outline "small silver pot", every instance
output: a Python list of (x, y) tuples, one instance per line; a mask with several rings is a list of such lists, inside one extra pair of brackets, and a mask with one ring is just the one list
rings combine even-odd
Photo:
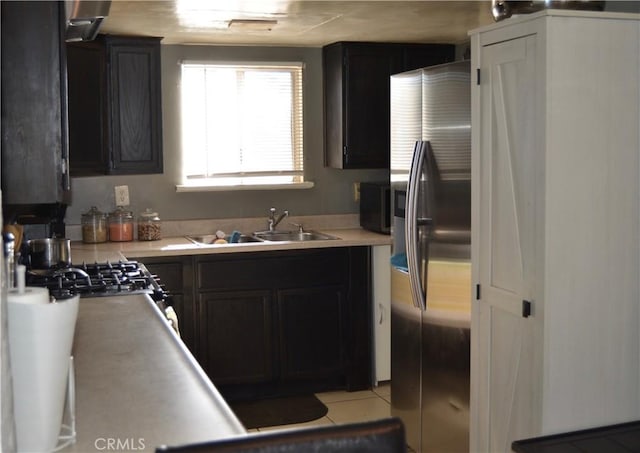
[(63, 238), (46, 238), (44, 239), (35, 239), (27, 241), (29, 253), (29, 264), (32, 269), (40, 269), (63, 268), (71, 266), (70, 240)]

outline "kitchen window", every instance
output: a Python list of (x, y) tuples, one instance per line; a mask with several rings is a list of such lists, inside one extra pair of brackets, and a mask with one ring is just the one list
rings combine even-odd
[(272, 188), (299, 188), (312, 187), (312, 183), (304, 182), (303, 149), (303, 128), (302, 63), (227, 63), (181, 62), (181, 92), (182, 184), (178, 186), (178, 191)]

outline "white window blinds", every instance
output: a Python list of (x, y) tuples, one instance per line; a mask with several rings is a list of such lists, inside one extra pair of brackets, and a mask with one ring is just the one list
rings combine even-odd
[(302, 64), (294, 63), (270, 64), (213, 64), (183, 62), (181, 66), (183, 183), (201, 185), (283, 184), (304, 181), (303, 170)]

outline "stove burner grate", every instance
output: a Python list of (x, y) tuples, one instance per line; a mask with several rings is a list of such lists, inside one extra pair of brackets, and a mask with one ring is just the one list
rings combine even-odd
[(119, 261), (115, 263), (110, 262), (102, 263), (84, 263), (67, 268), (57, 269), (45, 272), (39, 271), (28, 271), (27, 276), (27, 285), (34, 286), (47, 287), (54, 298), (67, 298), (79, 293), (81, 297), (93, 297), (111, 295), (119, 293), (154, 293), (157, 289), (158, 285), (154, 277), (139, 263), (135, 261)]

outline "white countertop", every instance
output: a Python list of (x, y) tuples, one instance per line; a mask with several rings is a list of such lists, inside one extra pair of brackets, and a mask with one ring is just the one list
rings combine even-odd
[(107, 242), (98, 244), (86, 244), (79, 241), (72, 241), (71, 259), (74, 264), (79, 264), (83, 261), (90, 262), (128, 258), (191, 255), (223, 253), (232, 253), (253, 252), (275, 250), (289, 250), (334, 247), (391, 245), (391, 236), (372, 232), (358, 228), (346, 228), (344, 229), (321, 229), (322, 232), (338, 238), (333, 240), (325, 240), (290, 242), (264, 242), (212, 245), (199, 245), (189, 241), (185, 236), (169, 237), (156, 241)]
[(109, 442), (113, 445), (128, 446), (117, 450), (153, 451), (158, 446), (201, 442), (238, 435), (245, 435), (246, 431), (203, 371), (171, 329), (149, 297), (145, 295), (133, 295), (122, 297), (81, 298), (73, 349), (76, 386), (76, 443), (62, 450), (66, 452), (78, 452), (105, 451)]

